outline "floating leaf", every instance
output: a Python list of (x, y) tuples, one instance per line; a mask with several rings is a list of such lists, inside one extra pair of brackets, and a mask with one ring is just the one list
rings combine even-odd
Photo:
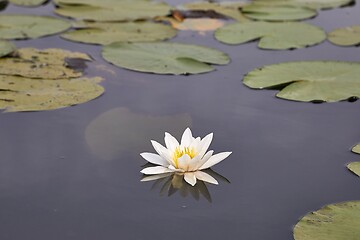
[(9, 2), (16, 5), (32, 7), (35, 6), (37, 6), (41, 5), (47, 1), (48, 0), (9, 0)]
[(284, 99), (307, 102), (312, 101), (319, 101), (334, 102), (348, 99), (354, 97), (360, 97), (360, 63), (354, 62), (319, 61), (309, 61), (305, 62), (289, 62), (266, 66), (262, 68), (256, 69), (248, 74), (244, 79), (244, 84), (251, 88), (283, 88), (276, 96)]
[(334, 44), (342, 46), (350, 46), (359, 45), (360, 43), (360, 25), (356, 25), (356, 26), (349, 27), (337, 29), (329, 33), (328, 36), (329, 41), (333, 43)]
[(360, 162), (351, 162), (353, 163), (349, 163), (347, 166), (348, 169), (352, 172), (358, 176), (360, 176)]
[(213, 31), (219, 28), (224, 25), (225, 22), (217, 19), (205, 18), (187, 18), (182, 21), (179, 21), (173, 18), (167, 17), (162, 17), (157, 19), (162, 21), (169, 22), (172, 26), (174, 28), (180, 30), (185, 30), (198, 31), (201, 33), (207, 31)]
[(360, 154), (360, 144), (358, 144), (352, 148), (352, 152), (359, 154)]
[(98, 83), (103, 79), (99, 78), (92, 78), (66, 79), (50, 80), (46, 79), (33, 79), (15, 76), (10, 76), (0, 75), (0, 109), (6, 109), (7, 112), (26, 111), (34, 111), (51, 110), (70, 106), (86, 102), (96, 98), (102, 94), (104, 90)]
[(247, 22), (245, 23), (237, 23), (228, 25), (217, 30), (215, 34), (216, 39), (223, 43), (232, 44), (239, 44), (254, 40), (260, 39), (258, 46), (264, 49), (278, 49), (276, 50), (295, 48), (301, 48), (319, 43), (326, 39), (326, 34), (321, 28), (305, 23), (290, 22), (286, 23), (260, 22)]
[(14, 55), (15, 56), (0, 58), (0, 74), (9, 75), (17, 75), (32, 78), (57, 79), (62, 78), (73, 78), (78, 77), (82, 75), (82, 73), (66, 66), (65, 60), (69, 58), (69, 59), (73, 59), (92, 60), (89, 56), (85, 54), (76, 52), (72, 52), (60, 49), (47, 49), (41, 50), (30, 48), (25, 48), (21, 49), (18, 49)]
[(54, 11), (60, 15), (73, 18), (82, 20), (103, 21), (128, 21), (137, 20), (150, 19), (154, 18), (158, 16), (162, 16), (166, 15), (170, 13), (170, 6), (164, 3), (141, 1), (130, 2), (121, 1), (117, 3), (112, 5), (94, 6), (96, 5), (76, 5), (72, 6), (68, 5), (59, 5), (61, 6)]
[(54, 34), (64, 31), (72, 26), (69, 22), (64, 20), (46, 16), (24, 15), (0, 15), (0, 37), (3, 39), (25, 39), (30, 38), (32, 39)]
[(87, 43), (98, 44), (106, 45), (115, 42), (148, 42), (167, 39), (171, 38), (175, 36), (177, 31), (171, 27), (160, 23), (144, 22), (113, 23), (95, 23), (82, 23), (84, 29), (80, 29), (62, 34), (61, 37), (69, 40)]
[(315, 9), (326, 9), (339, 7), (344, 6), (349, 4), (354, 0), (255, 0), (253, 1), (257, 4), (264, 4), (272, 6), (276, 5), (279, 6), (290, 6), (305, 7)]
[(294, 229), (294, 236), (295, 240), (354, 240), (359, 239), (360, 233), (360, 201), (350, 201), (352, 202), (347, 202), (328, 205), (317, 211), (309, 213), (300, 220), (296, 225)]
[(160, 43), (115, 43), (104, 47), (102, 54), (105, 59), (106, 60), (118, 66), (129, 69), (142, 72), (149, 72), (163, 74), (194, 74), (208, 72), (215, 69), (207, 63), (214, 64), (220, 64), (220, 65), (229, 63), (229, 57), (224, 53), (220, 51), (202, 46), (174, 43), (168, 43), (162, 42)]
[(243, 16), (239, 9), (247, 4), (246, 2), (223, 2), (219, 3), (201, 2), (195, 2), (191, 3), (187, 3), (179, 7), (182, 9), (190, 10), (194, 10), (213, 11), (225, 16), (226, 16), (241, 22), (248, 21), (248, 19), (247, 18)]
[(252, 4), (246, 6), (241, 9), (242, 13), (247, 17), (252, 19), (270, 21), (290, 21), (301, 20), (311, 18), (317, 15), (316, 10), (301, 7), (283, 6), (271, 6), (260, 4)]
[[(133, 2), (133, 0), (100, 0), (102, 1), (96, 0), (53, 0), (53, 2), (57, 5), (61, 6), (62, 5), (82, 5), (101, 6), (112, 6), (122, 2), (128, 2), (126, 3)], [(149, 1), (147, 0), (136, 0), (137, 2), (144, 1)]]
[(0, 40), (0, 57), (6, 56), (7, 55), (11, 53), (16, 50), (16, 46), (13, 44), (7, 41), (4, 41)]
[(187, 114), (180, 114), (165, 116), (154, 116), (131, 111), (123, 107), (109, 110), (94, 119), (87, 127), (85, 133), (85, 139), (92, 152), (100, 159), (109, 161), (112, 160), (118, 160), (124, 153), (131, 152), (139, 152), (147, 149), (150, 143), (147, 139), (153, 139), (157, 141), (163, 139), (163, 132), (174, 132), (176, 137), (180, 137), (183, 131), (192, 124), (191, 117)]

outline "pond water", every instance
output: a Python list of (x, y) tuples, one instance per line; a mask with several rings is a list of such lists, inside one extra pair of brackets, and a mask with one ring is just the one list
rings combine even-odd
[[(139, 73), (118, 68), (107, 63), (100, 57), (101, 47), (65, 41), (58, 36), (16, 42), (18, 47), (48, 48), (53, 47), (90, 53), (94, 60), (85, 71), (87, 76), (103, 76), (106, 80), (102, 83), (107, 92), (101, 97), (88, 103), (55, 111), (24, 113), (4, 113), (0, 115), (0, 238), (5, 240), (32, 239), (70, 240), (127, 239), (210, 239), (281, 240), (292, 239), (292, 226), (306, 213), (329, 203), (360, 199), (359, 179), (345, 168), (346, 163), (360, 159), (348, 149), (360, 141), (360, 101), (317, 104), (286, 101), (275, 97), (276, 90), (258, 91), (249, 89), (242, 84), (242, 76), (256, 67), (280, 62), (300, 60), (332, 60), (359, 61), (360, 49), (355, 47), (339, 47), (326, 42), (313, 47), (291, 51), (267, 51), (257, 49), (255, 42), (236, 46), (227, 46), (214, 40), (211, 33), (204, 35), (184, 31), (171, 41), (198, 44), (219, 49), (229, 54), (232, 60), (229, 65), (217, 67), (217, 71), (206, 74), (186, 76), (174, 76)], [(139, 182), (143, 175), (139, 172), (145, 162), (138, 154), (145, 151), (153, 151), (150, 138), (163, 143), (163, 132), (168, 131), (178, 138), (186, 126), (190, 126), (195, 136), (203, 136), (214, 131), (214, 138), (211, 148), (216, 152), (233, 150), (232, 156), (212, 169), (228, 179), (230, 183), (221, 180), (218, 186), (208, 185), (211, 202), (203, 194), (198, 201), (190, 194), (184, 196), (179, 191), (169, 196), (167, 192), (161, 192), (161, 186), (153, 186), (153, 182)], [(320, 12), (319, 16), (308, 21), (329, 31), (335, 28), (353, 25), (360, 22), (360, 4), (349, 7)], [(2, 13), (20, 13), (52, 15), (53, 6), (49, 4), (38, 8), (24, 8), (9, 6)]]

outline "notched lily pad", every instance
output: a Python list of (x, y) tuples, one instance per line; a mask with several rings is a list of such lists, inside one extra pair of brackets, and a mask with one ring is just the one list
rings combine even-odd
[(317, 15), (317, 11), (309, 8), (300, 7), (286, 6), (271, 6), (260, 4), (253, 3), (249, 5), (242, 8), (241, 10), (244, 15), (249, 18), (257, 20), (272, 21), (292, 21), (308, 19), (313, 17)]
[(6, 41), (0, 40), (0, 57), (2, 57), (7, 55), (11, 53), (16, 50), (16, 46), (10, 42)]
[(75, 24), (75, 27), (79, 28), (78, 30), (67, 32), (60, 36), (68, 40), (93, 44), (99, 44), (106, 45), (115, 42), (149, 42), (163, 40), (172, 38), (176, 35), (177, 31), (170, 26), (163, 24), (159, 23), (147, 22), (137, 22), (115, 23), (108, 23), (84, 22)]
[(317, 44), (325, 40), (326, 36), (325, 32), (320, 28), (307, 23), (287, 22), (283, 23), (265, 22), (248, 22), (244, 23), (238, 23), (227, 25), (217, 30), (215, 34), (216, 39), (227, 44), (239, 44), (255, 40), (260, 39), (258, 46), (259, 48), (280, 50), (284, 49), (301, 48)]
[(276, 96), (280, 98), (297, 101), (301, 101), (305, 102), (316, 101), (334, 102), (354, 98), (360, 98), (360, 63), (356, 62), (317, 61), (309, 61), (305, 62), (290, 62), (271, 65), (256, 69), (249, 73), (245, 77), (243, 81), (245, 85), (251, 88), (256, 88), (260, 89), (267, 88), (278, 88), (282, 89)]
[(229, 63), (230, 59), (226, 54), (218, 50), (200, 46), (176, 43), (169, 43), (161, 42), (159, 43), (115, 43), (104, 47), (102, 54), (104, 59), (117, 66), (132, 70), (143, 72), (148, 72), (162, 74), (195, 74), (208, 72), (214, 70), (214, 68), (208, 64), (216, 64), (223, 65)]
[(300, 220), (296, 225), (294, 229), (294, 236), (295, 240), (354, 240), (359, 239), (360, 233), (360, 201), (350, 201), (341, 203), (331, 204), (324, 207), (317, 211), (309, 213)]
[(0, 15), (0, 35), (2, 39), (33, 39), (50, 35), (58, 33), (66, 30), (72, 26), (68, 21), (52, 17), (46, 16), (24, 15)]
[(9, 0), (9, 2), (13, 4), (22, 6), (33, 7), (41, 5), (48, 1), (49, 0)]
[(0, 74), (7, 75), (16, 75), (31, 78), (57, 79), (66, 78), (73, 78), (82, 76), (82, 72), (78, 71), (67, 66), (66, 62), (66, 58), (81, 59), (85, 61), (89, 61), (92, 59), (86, 54), (76, 52), (72, 52), (60, 49), (47, 49), (41, 50), (30, 48), (22, 48), (13, 53), (12, 56), (0, 58)]
[(98, 0), (99, 4), (92, 4), (91, 2), (87, 5), (59, 5), (61, 6), (54, 11), (59, 15), (73, 18), (81, 20), (98, 21), (130, 21), (137, 20), (152, 19), (158, 16), (164, 16), (170, 13), (170, 6), (164, 3), (143, 1), (135, 1), (130, 3), (125, 1), (120, 1), (115, 4), (101, 4), (101, 1)]
[(353, 26), (344, 28), (337, 29), (333, 31), (328, 34), (328, 40), (334, 44), (341, 46), (353, 46), (360, 45), (360, 25), (355, 25), (357, 26)]
[(10, 76), (0, 75), (0, 109), (4, 109), (8, 112), (29, 111), (37, 111), (50, 110), (62, 108), (87, 102), (100, 96), (105, 90), (98, 84), (102, 79), (98, 77), (96, 78), (61, 79), (55, 80), (41, 79), (33, 79), (16, 76)]

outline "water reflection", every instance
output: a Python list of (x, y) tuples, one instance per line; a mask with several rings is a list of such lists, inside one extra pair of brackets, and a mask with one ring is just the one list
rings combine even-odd
[[(143, 176), (141, 182), (154, 181), (154, 182), (151, 188), (152, 191), (160, 191), (160, 196), (168, 196), (168, 197), (172, 196), (177, 192), (183, 197), (187, 197), (191, 196), (198, 201), (201, 197), (205, 198), (208, 202), (212, 202), (211, 194), (205, 182), (200, 180), (198, 180), (194, 186), (189, 185), (184, 179), (183, 173), (166, 173), (160, 174), (147, 176)], [(216, 172), (211, 169), (203, 170), (203, 171), (220, 181), (226, 183), (231, 183), (228, 179)], [(152, 166), (151, 164), (147, 164), (145, 165)]]

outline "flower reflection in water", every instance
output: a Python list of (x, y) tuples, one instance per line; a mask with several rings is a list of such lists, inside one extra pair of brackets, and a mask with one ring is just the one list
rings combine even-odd
[[(169, 173), (165, 173), (156, 175), (145, 176), (140, 180), (143, 182), (151, 181), (155, 181), (152, 186), (150, 190), (156, 191), (160, 191), (160, 196), (165, 196), (163, 195), (172, 196), (177, 192), (183, 197), (191, 196), (198, 201), (201, 197), (201, 196), (205, 198), (208, 202), (212, 202), (211, 195), (204, 181), (198, 180), (194, 186), (189, 185), (184, 179), (183, 174), (185, 173), (174, 172)], [(205, 172), (213, 177), (218, 180), (226, 183), (230, 183), (230, 181), (221, 175), (210, 169), (208, 169), (203, 171)]]

